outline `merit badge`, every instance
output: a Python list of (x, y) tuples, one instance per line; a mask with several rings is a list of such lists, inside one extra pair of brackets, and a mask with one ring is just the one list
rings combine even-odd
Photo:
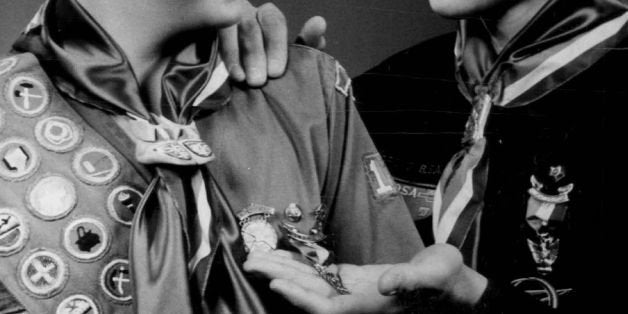
[(132, 287), (129, 269), (130, 269), (128, 260), (122, 259), (116, 259), (106, 265), (101, 274), (100, 283), (102, 288), (107, 295), (115, 301), (122, 302), (129, 302), (132, 298)]
[(110, 152), (101, 148), (87, 148), (78, 152), (74, 158), (73, 163), (73, 169), (76, 175), (84, 182), (88, 184), (99, 185), (106, 184), (110, 182), (119, 174), (120, 166), (114, 155)]
[(30, 293), (37, 297), (47, 298), (51, 297), (61, 291), (67, 280), (68, 274), (68, 270), (67, 266), (60, 256), (50, 251), (40, 249), (33, 252), (24, 258), (20, 265), (19, 272), (21, 283)]
[(302, 211), (299, 206), (295, 203), (292, 203), (288, 205), (288, 206), (284, 211), (285, 216), (292, 222), (298, 222), (301, 220), (302, 216)]
[(64, 230), (63, 241), (64, 248), (74, 257), (81, 261), (92, 261), (99, 258), (106, 252), (109, 247), (109, 235), (106, 228), (102, 223), (95, 219), (89, 218), (81, 218), (71, 222)]
[(7, 256), (15, 253), (22, 249), (28, 237), (28, 228), (19, 214), (12, 209), (0, 208), (0, 256)]
[(35, 128), (35, 135), (38, 142), (46, 149), (56, 152), (67, 152), (77, 147), (82, 139), (82, 130), (73, 122), (69, 119), (63, 117), (55, 116), (53, 117), (46, 118), (38, 122)]
[(92, 298), (82, 294), (76, 294), (70, 296), (65, 299), (58, 305), (55, 314), (99, 314), (100, 310)]
[(39, 166), (40, 158), (33, 146), (25, 140), (16, 138), (12, 138), (0, 143), (0, 177), (6, 180), (13, 181), (17, 181), (25, 179), (31, 175), (37, 168)]
[(370, 154), (363, 157), (364, 168), (369, 184), (371, 187), (374, 197), (378, 200), (384, 199), (396, 195), (397, 191), (395, 182), (384, 163), (382, 157), (376, 153)]
[(13, 67), (17, 64), (18, 60), (16, 57), (11, 57), (7, 58), (0, 60), (0, 76), (1, 76), (13, 69)]
[(107, 210), (113, 219), (125, 225), (130, 226), (135, 212), (141, 201), (143, 194), (137, 190), (128, 186), (118, 186), (109, 195), (107, 201)]
[(259, 250), (264, 252), (268, 252), (276, 249), (278, 241), (278, 236), (273, 226), (267, 221), (275, 212), (274, 208), (256, 204), (252, 204), (238, 213), (239, 223), (241, 227), (241, 234), (243, 238), (246, 252), (251, 252), (255, 250)]
[(49, 175), (40, 179), (29, 188), (26, 196), (27, 206), (33, 214), (42, 219), (47, 220), (55, 220), (66, 216), (75, 206), (77, 202), (77, 194), (73, 183), (67, 179), (59, 175)]
[(195, 154), (201, 157), (205, 158), (209, 157), (213, 155), (213, 153), (210, 147), (204, 142), (200, 140), (181, 140), (182, 144), (189, 150)]
[(39, 81), (33, 78), (24, 76), (18, 76), (9, 82), (7, 93), (8, 91), (7, 99), (8, 98), (14, 110), (19, 114), (26, 117), (34, 117), (39, 115), (45, 111), (48, 106), (50, 101), (50, 97), (44, 85)]

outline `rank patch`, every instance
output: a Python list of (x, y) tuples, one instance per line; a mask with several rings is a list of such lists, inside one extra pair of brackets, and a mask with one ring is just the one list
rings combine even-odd
[(63, 117), (55, 116), (46, 118), (38, 122), (35, 128), (35, 135), (38, 142), (46, 149), (56, 152), (67, 152), (77, 147), (80, 143), (82, 139), (82, 130), (73, 122), (69, 119)]
[(27, 193), (27, 206), (33, 214), (42, 219), (47, 220), (55, 220), (63, 217), (73, 210), (77, 202), (77, 194), (73, 183), (67, 179), (59, 175), (49, 175), (40, 179), (30, 187)]
[(132, 287), (129, 269), (130, 269), (128, 260), (122, 259), (116, 259), (106, 265), (101, 274), (100, 283), (103, 290), (106, 294), (115, 301), (126, 303), (131, 301), (132, 297)]
[(40, 162), (40, 158), (33, 146), (25, 140), (17, 138), (10, 138), (1, 143), (0, 144), (0, 177), (6, 180), (13, 181), (19, 181), (25, 179), (35, 172)]
[(77, 294), (69, 296), (65, 299), (58, 305), (55, 314), (99, 314), (100, 312), (99, 308), (93, 299), (85, 295), (81, 294)]
[(50, 251), (39, 249), (26, 256), (21, 263), (19, 269), (20, 282), (27, 290), (30, 293), (36, 297), (45, 298), (51, 297), (60, 292), (63, 288), (67, 280), (68, 274), (68, 270), (67, 266), (60, 256)]
[(18, 59), (15, 57), (11, 57), (0, 60), (0, 76), (1, 76), (13, 69), (18, 62)]
[(22, 249), (28, 238), (28, 228), (19, 214), (14, 210), (6, 208), (0, 208), (0, 256), (7, 256), (16, 253)]
[(112, 191), (108, 197), (107, 202), (107, 210), (113, 219), (125, 225), (130, 226), (132, 222), (134, 214), (141, 201), (143, 194), (137, 190), (128, 186), (119, 186)]
[(374, 197), (379, 200), (397, 195), (396, 183), (385, 165), (381, 156), (377, 153), (371, 153), (373, 154), (368, 154), (363, 157), (364, 169), (367, 176), (367, 179), (372, 190)]
[(102, 223), (95, 219), (89, 218), (81, 218), (71, 222), (64, 230), (63, 243), (64, 248), (74, 257), (80, 261), (93, 261), (103, 256), (109, 247), (110, 238), (106, 228)]
[(43, 113), (47, 108), (50, 101), (50, 97), (44, 85), (39, 81), (33, 78), (25, 76), (19, 76), (12, 79), (9, 84), (7, 90), (8, 95), (7, 96), (14, 110), (19, 114), (26, 117), (34, 117)]
[(87, 148), (78, 152), (74, 158), (73, 163), (73, 169), (78, 178), (85, 183), (95, 185), (101, 185), (110, 183), (120, 172), (120, 166), (114, 155), (110, 152), (101, 148)]

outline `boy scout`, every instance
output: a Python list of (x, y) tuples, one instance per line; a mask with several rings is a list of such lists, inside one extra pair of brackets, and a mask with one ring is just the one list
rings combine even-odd
[(321, 276), (337, 292), (347, 292), (340, 278), (327, 267), (333, 254), (337, 261), (360, 264), (398, 262), (409, 259), (422, 246), (402, 200), (393, 193), (393, 181), (352, 106), (350, 82), (341, 66), (329, 56), (301, 46), (290, 49), (288, 70), (283, 78), (271, 81), (261, 89), (250, 89), (227, 81), (227, 71), (218, 56), (216, 41), (208, 41), (218, 28), (238, 22), (244, 4), (240, 1), (202, 0), (171, 1), (153, 0), (49, 0), (15, 45), (13, 53), (0, 60), (0, 133), (0, 276), (2, 283), (24, 310), (33, 313), (256, 313), (292, 311), (261, 283), (246, 276), (240, 269), (247, 252), (262, 252), (284, 247), (308, 257), (311, 271)]

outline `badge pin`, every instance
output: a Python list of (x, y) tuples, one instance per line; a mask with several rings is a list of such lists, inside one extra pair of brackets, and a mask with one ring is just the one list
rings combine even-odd
[(73, 183), (67, 179), (59, 175), (48, 175), (41, 178), (28, 189), (27, 196), (27, 206), (33, 214), (42, 219), (47, 220), (55, 220), (64, 217), (73, 210), (77, 202), (77, 194)]
[(276, 249), (278, 241), (278, 236), (273, 226), (267, 221), (275, 212), (274, 208), (256, 204), (252, 204), (240, 211), (237, 215), (240, 220), (241, 233), (245, 246), (245, 252), (251, 252), (257, 250), (265, 252), (268, 252)]
[(65, 299), (58, 305), (55, 314), (99, 314), (100, 312), (99, 308), (95, 302), (92, 298), (86, 295), (80, 294), (76, 294), (70, 296)]
[(18, 61), (19, 60), (15, 57), (11, 57), (0, 60), (0, 76), (1, 76), (10, 71), (17, 65)]
[(67, 281), (68, 274), (68, 270), (67, 266), (60, 256), (50, 251), (41, 249), (33, 252), (25, 257), (20, 266), (19, 271), (20, 281), (29, 293), (36, 297), (44, 298), (48, 298), (53, 296), (61, 291)]
[(56, 152), (67, 152), (77, 147), (80, 143), (82, 139), (82, 130), (73, 122), (69, 119), (63, 117), (55, 116), (46, 118), (38, 122), (35, 128), (35, 135), (38, 142), (46, 149)]
[(112, 153), (102, 148), (88, 148), (80, 151), (75, 155), (72, 166), (75, 173), (80, 180), (88, 184), (95, 185), (102, 185), (110, 183), (120, 173), (120, 166), (118, 161)]
[(50, 97), (44, 85), (39, 80), (25, 76), (18, 76), (11, 80), (8, 86), (8, 93), (7, 97), (13, 108), (20, 115), (27, 117), (34, 117), (43, 113), (47, 108), (50, 101)]
[(14, 210), (6, 208), (0, 208), (0, 256), (6, 256), (14, 254), (20, 251), (24, 246), (28, 238), (29, 233), (27, 226), (19, 214)]
[(106, 228), (100, 221), (90, 218), (82, 218), (72, 221), (64, 230), (63, 243), (64, 247), (72, 256), (80, 261), (93, 261), (103, 256), (109, 247), (110, 242), (110, 238)]
[(128, 260), (122, 259), (116, 259), (106, 265), (101, 274), (100, 283), (103, 290), (113, 301), (125, 303), (130, 302), (132, 298), (132, 284), (129, 269), (130, 269)]
[(295, 203), (290, 203), (286, 209), (284, 211), (285, 216), (292, 222), (299, 222), (302, 218), (302, 213), (303, 215), (301, 208)]
[(12, 138), (0, 143), (0, 177), (9, 181), (18, 181), (26, 179), (35, 172), (40, 162), (40, 158), (31, 144), (25, 140), (17, 138)]
[(107, 210), (111, 217), (116, 221), (125, 225), (130, 226), (132, 222), (134, 214), (140, 204), (143, 194), (137, 190), (128, 186), (118, 186), (109, 195), (107, 201)]

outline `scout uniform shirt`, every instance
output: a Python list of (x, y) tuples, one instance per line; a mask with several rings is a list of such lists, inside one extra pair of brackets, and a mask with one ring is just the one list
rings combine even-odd
[(213, 49), (200, 65), (173, 60), (164, 74), (164, 102), (151, 107), (143, 106), (126, 59), (107, 35), (74, 0), (48, 1), (40, 16), (14, 46), (17, 53), (0, 60), (0, 122), (0, 277), (3, 285), (27, 311), (34, 313), (116, 312), (165, 313), (211, 312), (218, 313), (294, 312), (266, 288), (268, 283), (248, 279), (240, 267), (248, 251), (255, 249), (292, 248), (296, 240), (331, 251), (337, 262), (364, 264), (408, 261), (422, 246), (402, 199), (392, 193), (393, 182), (352, 105), (350, 81), (341, 66), (328, 55), (303, 47), (291, 47), (287, 74), (259, 89), (247, 89), (218, 79), (222, 70)]

